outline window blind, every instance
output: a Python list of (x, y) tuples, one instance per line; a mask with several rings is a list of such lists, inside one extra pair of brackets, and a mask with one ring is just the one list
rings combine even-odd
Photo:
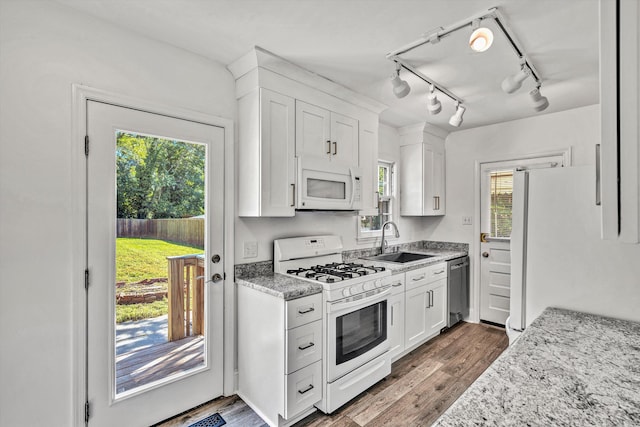
[(507, 171), (499, 171), (491, 172), (490, 177), (490, 190), (491, 202), (490, 206), (491, 228), (491, 237), (502, 238), (509, 238), (511, 234), (512, 224), (512, 206), (513, 184), (513, 170)]

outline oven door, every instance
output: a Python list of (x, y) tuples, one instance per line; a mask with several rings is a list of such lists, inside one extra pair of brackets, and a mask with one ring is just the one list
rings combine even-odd
[(328, 371), (327, 376), (328, 382), (332, 382), (389, 350), (390, 344), (388, 334), (390, 330), (390, 319), (388, 315), (388, 299), (392, 288), (378, 288), (372, 296), (372, 291), (367, 293), (364, 298), (351, 297), (328, 303), (327, 360)]

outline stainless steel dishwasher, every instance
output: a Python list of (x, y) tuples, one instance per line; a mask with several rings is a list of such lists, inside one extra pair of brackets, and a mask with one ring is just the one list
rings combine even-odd
[(448, 309), (449, 315), (447, 327), (450, 327), (469, 315), (469, 256), (462, 257), (447, 261), (448, 267)]

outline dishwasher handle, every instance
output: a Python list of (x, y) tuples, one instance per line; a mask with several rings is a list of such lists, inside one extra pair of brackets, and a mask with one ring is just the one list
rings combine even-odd
[(453, 265), (450, 268), (450, 270), (457, 270), (457, 269), (469, 266), (469, 264), (468, 262), (464, 262), (459, 264)]

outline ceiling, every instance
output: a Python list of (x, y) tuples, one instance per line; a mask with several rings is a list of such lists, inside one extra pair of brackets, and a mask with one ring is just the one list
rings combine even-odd
[(495, 32), (494, 45), (484, 53), (472, 52), (467, 45), (470, 30), (460, 30), (436, 44), (427, 44), (403, 56), (422, 72), (464, 100), (467, 109), (461, 129), (501, 122), (599, 103), (598, 0), (254, 0), (57, 0), (58, 2), (155, 39), (228, 65), (257, 45), (303, 67), (389, 106), (381, 115), (381, 122), (397, 127), (426, 122), (449, 131), (456, 130), (447, 123), (455, 108), (452, 101), (442, 95), (443, 109), (439, 115), (429, 116), (426, 110), (427, 85), (406, 73), (401, 74), (411, 85), (413, 91), (404, 99), (395, 99), (389, 77), (394, 73), (394, 64), (384, 57), (389, 52), (417, 39), (435, 28), (449, 25), (494, 6), (498, 7), (530, 60), (537, 69), (543, 81), (541, 92), (549, 99), (550, 106), (540, 114), (531, 109), (527, 91), (535, 87), (530, 78), (511, 96), (501, 91), (500, 84), (505, 77), (520, 70), (518, 59), (501, 33)]

